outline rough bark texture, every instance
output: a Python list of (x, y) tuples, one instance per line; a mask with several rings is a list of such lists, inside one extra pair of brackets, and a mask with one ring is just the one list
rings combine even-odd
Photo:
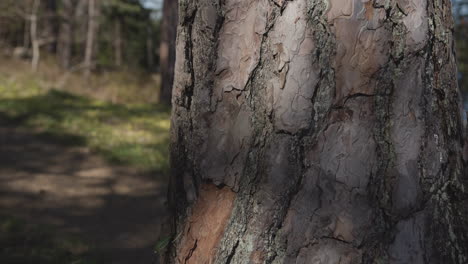
[[(167, 263), (434, 263), (468, 263), (468, 251), (466, 201), (466, 163), (463, 159), (464, 130), (461, 120), (460, 98), (455, 76), (456, 69), (453, 50), (451, 6), (449, 0), (379, 0), (369, 1), (347, 0), (181, 0), (180, 5), (175, 82), (173, 92), (171, 205), (174, 209), (174, 239), (167, 253)], [(225, 196), (229, 189), (235, 199), (206, 199), (215, 185)], [(215, 224), (214, 230), (197, 231), (206, 219)], [(211, 211), (205, 208), (229, 208), (230, 212), (200, 216)], [(216, 241), (214, 246), (199, 241)], [(202, 254), (205, 259), (191, 259)]]
[(73, 25), (74, 5), (72, 0), (62, 0), (62, 6), (60, 16), (60, 24), (58, 44), (58, 55), (60, 64), (62, 68), (67, 69), (70, 67), (71, 61), (71, 57), (73, 37)]
[(161, 34), (161, 40), (159, 52), (160, 59), (161, 83), (160, 101), (171, 104), (172, 90), (174, 79), (175, 51), (176, 53), (176, 41), (178, 18), (178, 0), (164, 0)]

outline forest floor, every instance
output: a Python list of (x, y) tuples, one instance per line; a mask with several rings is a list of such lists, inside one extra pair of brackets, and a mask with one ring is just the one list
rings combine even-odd
[(20, 75), (0, 68), (0, 263), (121, 264), (158, 263), (154, 250), (162, 224), (165, 220), (166, 177), (168, 164), (169, 108), (151, 102), (131, 103), (90, 97), (86, 93), (79, 93), (45, 83), (43, 77)]

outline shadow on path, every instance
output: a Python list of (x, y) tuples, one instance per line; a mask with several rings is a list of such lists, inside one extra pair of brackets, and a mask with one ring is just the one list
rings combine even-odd
[(156, 256), (153, 252), (161, 226), (166, 216), (164, 205), (166, 187), (158, 175), (140, 172), (128, 167), (111, 165), (84, 147), (73, 147), (55, 144), (28, 131), (10, 127), (0, 127), (0, 210), (5, 213), (21, 217), (30, 223), (55, 225), (59, 232), (79, 235), (98, 249), (106, 263), (119, 264), (142, 264), (157, 263)]

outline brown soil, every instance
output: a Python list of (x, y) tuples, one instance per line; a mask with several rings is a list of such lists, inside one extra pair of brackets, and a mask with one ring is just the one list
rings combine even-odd
[(45, 141), (33, 133), (15, 128), (0, 128), (0, 212), (18, 216), (31, 223), (53, 225), (60, 233), (77, 235), (94, 246), (108, 264), (142, 264), (157, 263), (157, 257), (153, 252), (165, 215), (164, 204), (166, 188), (158, 175), (143, 173), (131, 168), (111, 165), (84, 147), (69, 147)]

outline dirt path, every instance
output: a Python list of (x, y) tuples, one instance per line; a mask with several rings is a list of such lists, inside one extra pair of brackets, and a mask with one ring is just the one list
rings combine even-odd
[(157, 179), (157, 175), (148, 175), (142, 174), (131, 168), (112, 166), (99, 157), (89, 152), (86, 148), (68, 147), (47, 142), (28, 132), (13, 128), (0, 128), (0, 211), (22, 217), (33, 223), (56, 225), (59, 231), (76, 234), (93, 244), (102, 253), (106, 263), (113, 264), (145, 264), (156, 263), (156, 257), (153, 251), (164, 215), (165, 185)]

